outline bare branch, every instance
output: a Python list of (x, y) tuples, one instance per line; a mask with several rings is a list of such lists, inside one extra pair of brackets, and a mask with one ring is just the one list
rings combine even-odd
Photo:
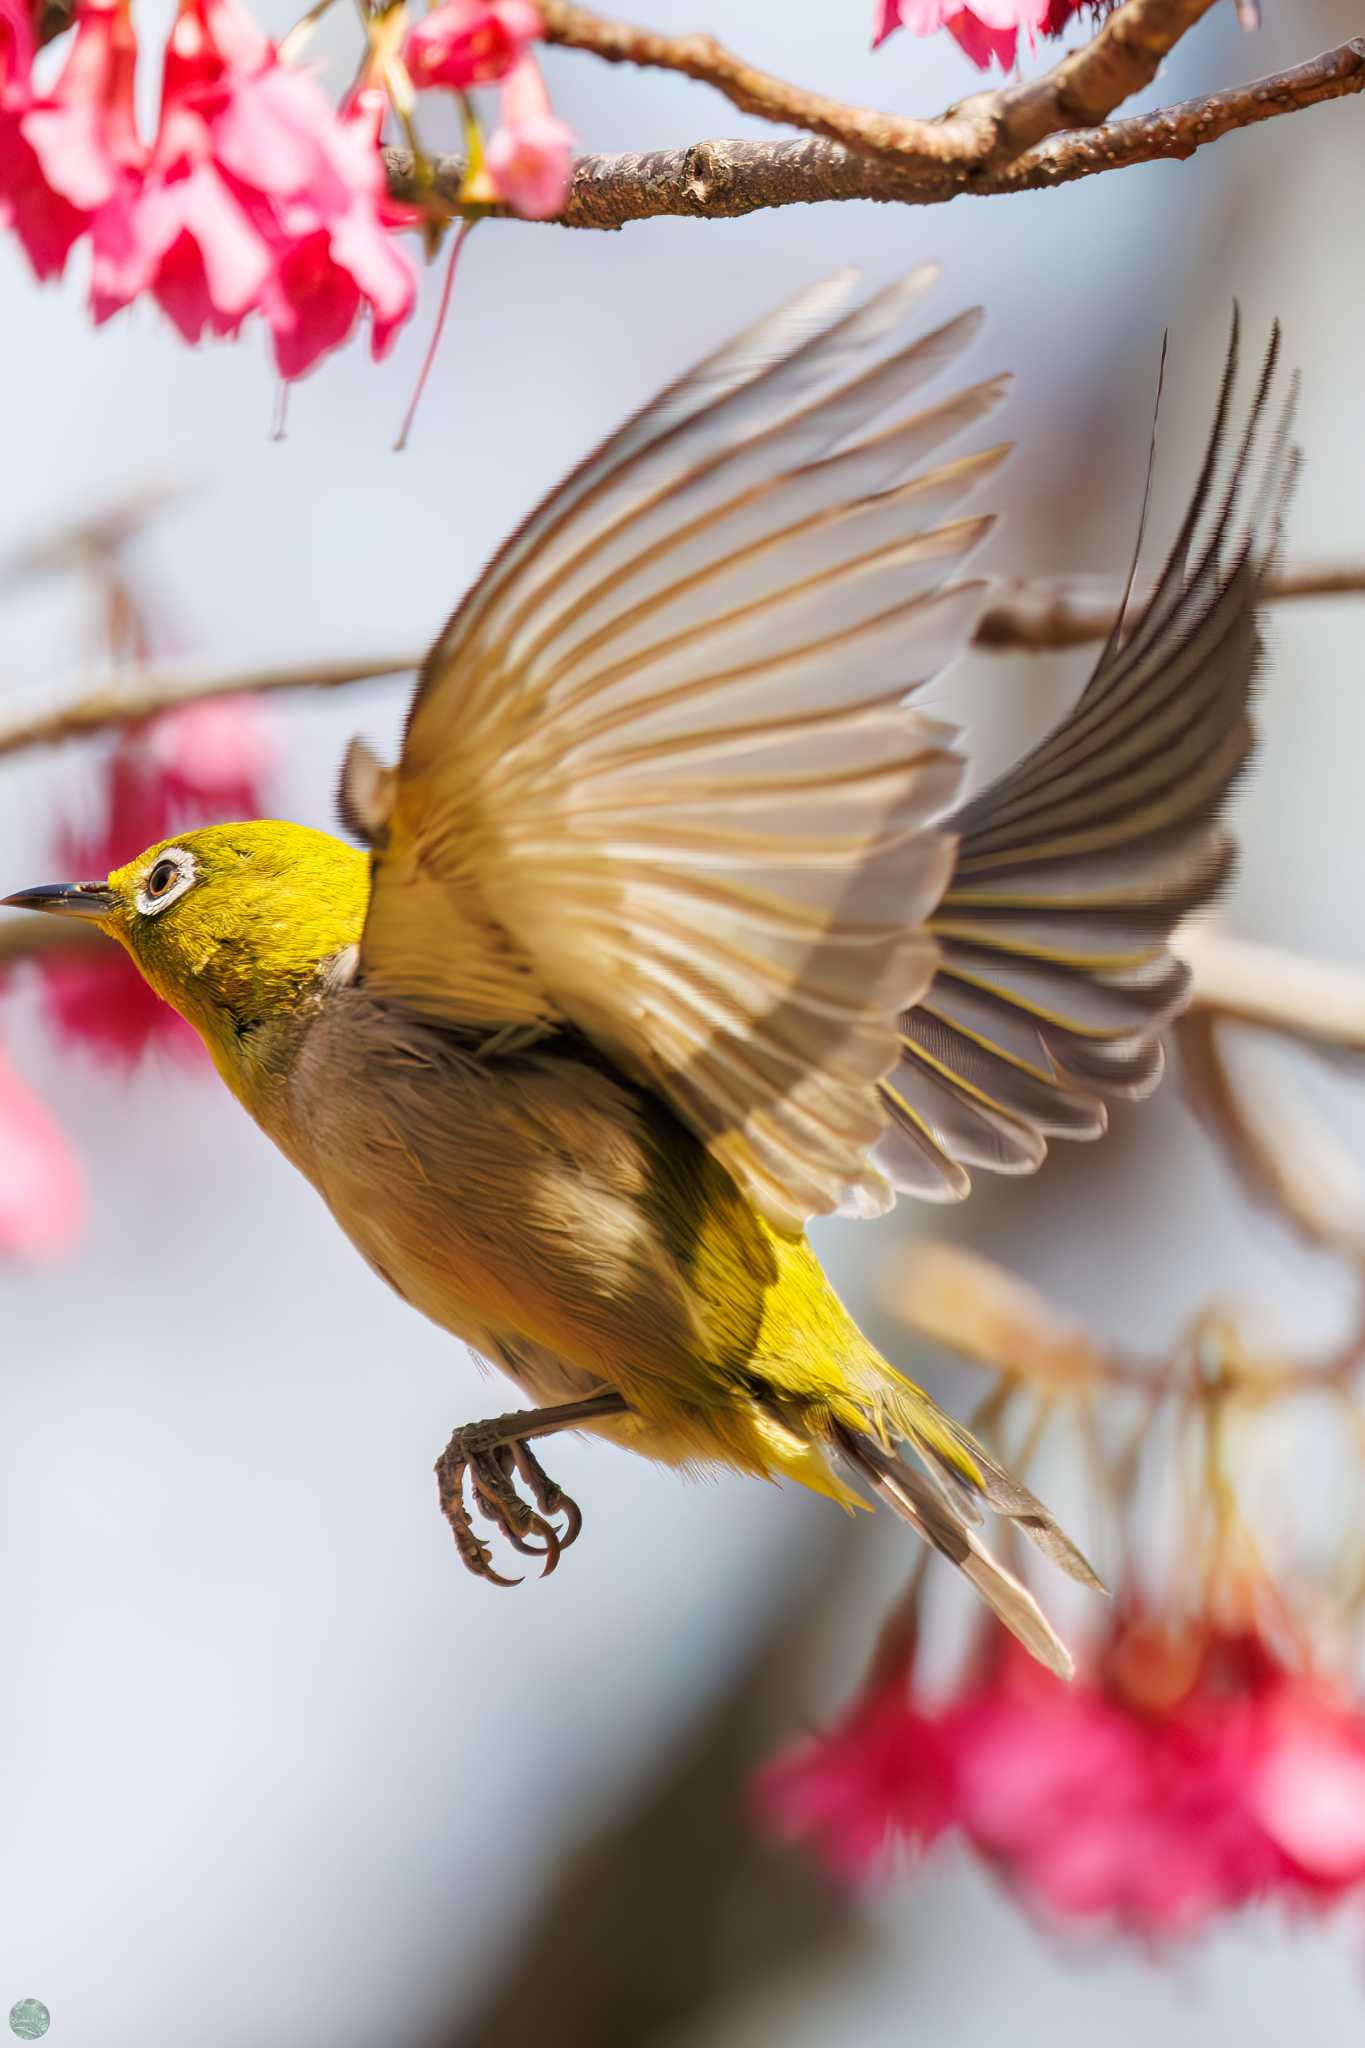
[[(332, 689), (358, 683), (412, 675), (422, 663), (422, 651), (391, 651), (367, 657), (316, 661), (255, 671), (145, 667), (113, 680), (105, 688), (0, 732), (0, 758), (120, 729), (190, 703), (226, 696)], [(1000, 653), (1053, 651), (1104, 640), (1112, 623), (1118, 592), (1098, 582), (1058, 582), (1008, 586), (1005, 595), (983, 615), (975, 637), (977, 646)], [(1274, 600), (1365, 594), (1365, 564), (1301, 565), (1268, 582), (1267, 593)]]
[[(719, 139), (657, 152), (586, 155), (576, 160), (567, 201), (555, 224), (601, 231), (656, 217), (731, 218), (782, 206), (858, 199), (909, 205), (941, 204), (965, 192), (989, 197), (1059, 185), (1134, 164), (1187, 157), (1232, 131), (1365, 90), (1365, 37), (1358, 37), (1290, 70), (1124, 120), (1053, 136), (1004, 164), (995, 158), (987, 124), (975, 126), (982, 147), (977, 157), (905, 150), (870, 153), (814, 136), (764, 142)], [(436, 159), (432, 181), (419, 180), (410, 152), (389, 148), (384, 155), (391, 194), (398, 200), (425, 205), (439, 217), (458, 214), (464, 163), (455, 157)], [(925, 123), (935, 135), (941, 143), (943, 124)]]
[[(1121, 597), (1121, 585), (1108, 581), (1038, 580), (1007, 585), (1000, 598), (983, 614), (976, 631), (976, 646), (1000, 652), (1051, 652), (1104, 641), (1111, 629)], [(1302, 601), (1332, 596), (1365, 594), (1365, 562), (1300, 566), (1266, 580), (1265, 596), (1275, 602)], [(1140, 588), (1133, 597), (1134, 610), (1140, 608), (1146, 594)]]
[(1365, 974), (1345, 966), (1318, 961), (1265, 945), (1234, 939), (1203, 922), (1193, 921), (1178, 933), (1175, 948), (1193, 971), (1192, 1006), (1195, 1010), (1323, 1049), (1351, 1055), (1365, 1054)]
[(127, 727), (189, 703), (234, 695), (331, 688), (413, 672), (421, 658), (384, 656), (369, 660), (323, 661), (251, 672), (145, 669), (61, 708), (0, 733), (0, 757)]

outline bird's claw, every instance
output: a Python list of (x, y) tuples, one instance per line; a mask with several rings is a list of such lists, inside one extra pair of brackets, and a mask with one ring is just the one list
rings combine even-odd
[[(436, 1464), (440, 1505), (450, 1524), (460, 1556), (470, 1571), (494, 1584), (508, 1587), (522, 1582), (497, 1573), (490, 1549), (474, 1529), (471, 1509), (477, 1509), (521, 1554), (544, 1558), (540, 1576), (548, 1576), (556, 1567), (562, 1553), (579, 1535), (583, 1521), (576, 1503), (546, 1474), (526, 1443), (494, 1435), (498, 1424), (472, 1424), (456, 1431)], [(535, 1502), (534, 1508), (518, 1494), (513, 1475), (518, 1474)], [(564, 1529), (556, 1529), (554, 1518), (564, 1517)], [(470, 1500), (466, 1500), (465, 1477), (468, 1475)]]

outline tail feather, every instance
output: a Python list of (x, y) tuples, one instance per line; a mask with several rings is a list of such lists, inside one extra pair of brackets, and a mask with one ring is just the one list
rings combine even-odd
[(959, 1568), (1002, 1623), (1045, 1666), (1064, 1681), (1074, 1674), (1072, 1657), (1028, 1588), (988, 1551), (948, 1499), (945, 1485), (914, 1469), (870, 1437), (836, 1423), (835, 1436), (839, 1451), (875, 1494), (932, 1547)]

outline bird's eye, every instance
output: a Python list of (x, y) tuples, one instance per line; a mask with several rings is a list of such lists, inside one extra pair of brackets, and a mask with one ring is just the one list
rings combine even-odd
[(196, 871), (193, 856), (183, 849), (174, 848), (161, 855), (145, 876), (137, 894), (137, 906), (144, 915), (154, 915), (166, 908), (186, 891), (195, 879)]

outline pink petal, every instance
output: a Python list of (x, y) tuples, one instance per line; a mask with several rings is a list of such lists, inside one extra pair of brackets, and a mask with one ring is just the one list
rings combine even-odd
[(1249, 1779), (1249, 1806), (1271, 1838), (1312, 1877), (1343, 1883), (1365, 1879), (1365, 1731), (1358, 1717), (1345, 1710), (1314, 1709), (1311, 1705), (1277, 1715), (1268, 1733), (1269, 1751)]
[(498, 128), (488, 143), (485, 160), (491, 181), (500, 197), (518, 213), (529, 219), (549, 219), (561, 211), (567, 195), (571, 174), (573, 138), (570, 129), (553, 115), (543, 115)]
[(67, 1140), (44, 1108), (0, 1054), (0, 1253), (23, 1258), (44, 1258), (70, 1249), (84, 1221), (85, 1200), (80, 1172)]

